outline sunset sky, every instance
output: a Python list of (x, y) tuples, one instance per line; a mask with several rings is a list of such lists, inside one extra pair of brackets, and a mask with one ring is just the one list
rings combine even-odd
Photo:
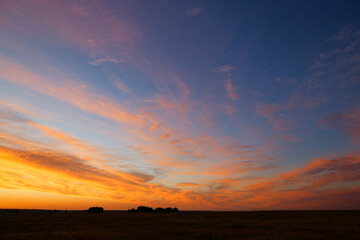
[(50, 1), (46, 0), (22, 1), (1, 0), (0, 5), (0, 208), (83, 209), (96, 205), (109, 209), (126, 209), (144, 205), (154, 207), (176, 207), (183, 210), (356, 209), (360, 208), (360, 1), (159, 1)]

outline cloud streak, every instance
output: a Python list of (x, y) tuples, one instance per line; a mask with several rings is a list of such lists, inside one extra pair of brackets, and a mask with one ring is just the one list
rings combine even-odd
[(92, 65), (98, 66), (108, 62), (113, 63), (118, 63), (120, 62), (116, 59), (109, 56), (105, 56), (107, 57), (97, 59), (89, 63)]
[(231, 79), (228, 79), (225, 86), (227, 91), (227, 95), (230, 99), (234, 101), (239, 99), (239, 96), (237, 92), (236, 93), (236, 89), (233, 84)]

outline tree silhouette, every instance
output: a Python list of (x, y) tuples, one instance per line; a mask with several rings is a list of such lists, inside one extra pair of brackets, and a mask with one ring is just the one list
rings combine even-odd
[(165, 212), (165, 209), (160, 207), (159, 207), (155, 209), (154, 212)]
[(138, 206), (137, 209), (133, 208), (132, 209), (128, 209), (128, 212), (179, 212), (178, 208), (175, 207), (175, 208), (168, 207), (166, 208), (159, 207), (155, 209), (151, 208), (152, 207), (142, 206)]
[(139, 212), (153, 212), (153, 208), (144, 206), (138, 206), (136, 211)]
[(172, 212), (174, 210), (170, 207), (167, 207), (165, 210), (165, 212)]
[(102, 207), (91, 207), (88, 209), (88, 213), (103, 213), (103, 211), (104, 211)]

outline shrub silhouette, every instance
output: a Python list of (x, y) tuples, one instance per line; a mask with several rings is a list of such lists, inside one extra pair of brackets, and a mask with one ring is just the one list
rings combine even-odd
[(91, 207), (88, 209), (88, 213), (103, 213), (103, 211), (104, 211), (102, 207)]

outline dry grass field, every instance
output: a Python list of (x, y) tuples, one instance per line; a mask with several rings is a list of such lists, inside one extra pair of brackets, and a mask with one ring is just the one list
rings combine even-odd
[(0, 212), (0, 240), (37, 239), (85, 239), (194, 239), (290, 239), (294, 240), (299, 239), (360, 239), (360, 211), (270, 211), (248, 212), (190, 212), (168, 213), (138, 213), (116, 212), (106, 212), (102, 214), (90, 214), (83, 212), (55, 213), (47, 212), (23, 212)]

